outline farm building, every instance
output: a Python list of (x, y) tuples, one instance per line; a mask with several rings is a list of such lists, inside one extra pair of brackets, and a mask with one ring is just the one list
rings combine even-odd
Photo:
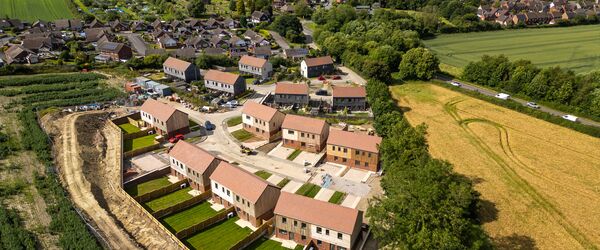
[(170, 138), (175, 136), (177, 134), (185, 134), (189, 132), (189, 120), (187, 114), (168, 105), (152, 99), (147, 99), (141, 107), (141, 118), (145, 126), (149, 126), (155, 129), (157, 134)]

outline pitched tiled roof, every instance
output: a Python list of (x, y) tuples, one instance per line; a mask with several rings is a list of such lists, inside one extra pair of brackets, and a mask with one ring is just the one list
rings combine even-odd
[(210, 165), (216, 158), (212, 155), (196, 145), (190, 143), (183, 140), (179, 140), (175, 145), (169, 152), (169, 156), (173, 157), (198, 173), (203, 174), (207, 170)]
[(247, 56), (242, 56), (240, 60), (239, 61), (240, 64), (247, 65), (260, 68), (264, 67), (267, 62), (268, 61), (264, 59), (245, 55)]
[(382, 138), (377, 136), (373, 136), (340, 130), (332, 129), (329, 134), (327, 142), (329, 144), (351, 148), (376, 153), (378, 153), (378, 146), (381, 142)]
[(277, 83), (276, 86), (275, 90), (275, 94), (283, 94), (304, 95), (308, 95), (308, 85), (307, 85), (303, 83), (299, 84), (289, 83)]
[(271, 185), (271, 184), (259, 177), (238, 167), (232, 165), (226, 162), (221, 162), (209, 178), (215, 181), (226, 187), (236, 194), (241, 196), (252, 203), (256, 203), (269, 186), (275, 187)]
[(305, 61), (307, 66), (309, 67), (318, 66), (322, 65), (333, 64), (333, 61), (331, 57), (329, 56), (323, 56), (325, 57), (310, 58), (306, 58)]
[(282, 128), (317, 134), (321, 134), (321, 133), (327, 124), (324, 120), (295, 115), (286, 115), (286, 116), (282, 125)]
[(362, 223), (362, 213), (358, 210), (303, 196), (286, 192), (282, 192), (279, 197), (277, 204), (274, 210), (275, 214), (309, 223), (315, 225), (330, 229), (351, 235), (358, 223)]
[(190, 67), (192, 65), (189, 62), (172, 57), (170, 57), (163, 63), (163, 67), (164, 66), (175, 69), (179, 71), (184, 71)]
[(366, 91), (365, 87), (360, 86), (358, 87), (348, 87), (334, 86), (333, 89), (332, 93), (333, 97), (366, 97)]
[(244, 106), (241, 113), (246, 114), (264, 121), (269, 121), (273, 118), (275, 114), (279, 112), (278, 110), (252, 101), (247, 101), (244, 105)]
[(207, 80), (216, 81), (222, 83), (230, 84), (231, 85), (235, 84), (237, 80), (240, 76), (236, 74), (214, 70), (210, 70), (205, 74), (204, 79)]
[(141, 107), (141, 110), (151, 115), (161, 121), (167, 121), (177, 110), (174, 108), (168, 105), (153, 99), (147, 99)]

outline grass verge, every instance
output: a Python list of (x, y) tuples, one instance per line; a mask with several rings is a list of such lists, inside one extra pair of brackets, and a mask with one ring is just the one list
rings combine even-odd
[(281, 243), (273, 240), (268, 239), (264, 237), (261, 237), (251, 244), (244, 249), (251, 250), (289, 250), (289, 248), (287, 248), (283, 247)]
[(239, 141), (242, 142), (246, 141), (252, 138), (254, 135), (249, 132), (244, 130), (245, 129), (242, 129), (235, 131), (231, 133), (232, 136)]
[(265, 180), (266, 180), (273, 174), (268, 172), (267, 172), (263, 170), (261, 170), (254, 173), (254, 174)]
[(294, 150), (287, 158), (287, 160), (293, 161), (302, 151), (298, 149)]
[(141, 131), (139, 128), (134, 125), (130, 123), (126, 123), (124, 124), (118, 125), (121, 129), (121, 130), (127, 134), (132, 134)]
[(227, 119), (227, 123), (228, 127), (232, 127), (238, 125), (242, 123), (242, 116), (237, 116), (232, 118), (228, 120)]
[(144, 204), (150, 212), (155, 212), (169, 207), (184, 201), (192, 198), (193, 196), (187, 193), (191, 190), (191, 186), (174, 192), (156, 199), (149, 201)]
[(287, 185), (290, 181), (291, 180), (286, 178), (282, 180), (276, 185), (281, 188), (282, 188)]
[(327, 201), (330, 203), (336, 204), (340, 204), (343, 200), (345, 196), (345, 193), (337, 191), (330, 197), (331, 198)]

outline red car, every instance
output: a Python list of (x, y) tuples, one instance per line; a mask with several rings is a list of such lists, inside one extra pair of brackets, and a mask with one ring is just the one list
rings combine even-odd
[(341, 76), (337, 75), (335, 75), (335, 77), (334, 75), (332, 79), (335, 80), (340, 80), (341, 78)]
[(327, 79), (323, 76), (321, 76), (317, 79), (323, 81)]
[(183, 140), (184, 139), (184, 135), (180, 134), (178, 134), (173, 137), (169, 139), (170, 144), (171, 143), (175, 143), (179, 141), (179, 140)]

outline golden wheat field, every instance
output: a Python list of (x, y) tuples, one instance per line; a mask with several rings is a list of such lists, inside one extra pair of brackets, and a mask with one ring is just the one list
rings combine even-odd
[(447, 160), (454, 165), (456, 171), (472, 179), (476, 188), (481, 194), (482, 204), (480, 216), (484, 228), (492, 238), (495, 245), (501, 249), (600, 249), (600, 139), (589, 136), (504, 108), (428, 83), (414, 82), (392, 87), (393, 96), (406, 111), (405, 115), (412, 125), (424, 123), (428, 126), (427, 135), (431, 153), (434, 157)]

